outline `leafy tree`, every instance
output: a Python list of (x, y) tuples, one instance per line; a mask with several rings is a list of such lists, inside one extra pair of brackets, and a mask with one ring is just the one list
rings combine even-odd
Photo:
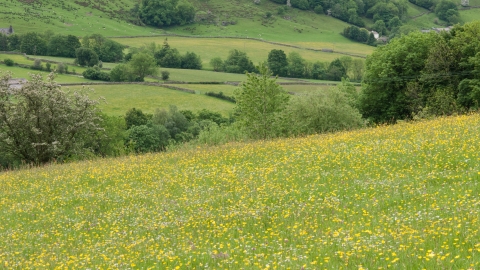
[(458, 18), (460, 17), (458, 10), (458, 8), (456, 4), (448, 0), (442, 0), (436, 5), (435, 10), (435, 14), (442, 20), (446, 21), (450, 23), (454, 23), (458, 22)]
[(363, 60), (361, 59), (353, 59), (352, 64), (352, 71), (353, 77), (351, 78), (355, 81), (361, 81), (364, 71), (364, 67), (365, 65)]
[(47, 44), (45, 40), (38, 34), (35, 32), (29, 32), (21, 36), (21, 43), (20, 48), (21, 52), (32, 55), (46, 55), (47, 53)]
[(131, 70), (130, 65), (124, 64), (117, 64), (110, 72), (110, 81), (117, 82), (128, 82), (139, 81), (139, 78), (136, 77)]
[(56, 35), (52, 37), (51, 37), (48, 44), (48, 55), (54, 56), (69, 57), (75, 57), (76, 55), (76, 48), (77, 50), (81, 46), (80, 42), (76, 36), (70, 35), (66, 36), (62, 35)]
[(98, 55), (92, 49), (83, 47), (81, 47), (76, 50), (76, 57), (77, 63), (81, 66), (86, 66), (93, 67), (93, 66), (98, 64), (99, 60)]
[(200, 57), (193, 52), (188, 52), (183, 56), (181, 58), (181, 68), (184, 69), (198, 69), (198, 70), (202, 69), (202, 61)]
[(8, 74), (3, 76), (0, 81), (0, 143), (3, 152), (23, 161), (37, 165), (57, 160), (62, 160), (86, 151), (84, 145), (87, 139), (93, 137), (99, 129), (97, 111), (98, 101), (89, 99), (84, 93), (80, 92), (71, 93), (63, 91), (59, 85), (54, 82), (54, 75), (52, 72), (45, 82), (41, 75), (31, 75), (31, 79), (20, 88), (9, 89), (8, 80), (12, 77)]
[(276, 79), (271, 79), (271, 73), (265, 65), (261, 64), (258, 69), (261, 74), (247, 73), (247, 80), (241, 84), (241, 88), (235, 91), (235, 98), (237, 102), (235, 109), (237, 116), (237, 121), (249, 137), (254, 138), (259, 138), (264, 139), (277, 136), (282, 125), (281, 112), (285, 109), (290, 97), (276, 82)]
[[(288, 116), (289, 124), (288, 132), (294, 135), (301, 135), (330, 132), (359, 128), (364, 126), (364, 121), (358, 110), (351, 104), (356, 102), (348, 91), (341, 90), (344, 86), (341, 85), (337, 87), (333, 87), (323, 91), (301, 96), (293, 100), (289, 105), (286, 111)], [(355, 87), (352, 85), (346, 87), (351, 88), (355, 91)]]
[(181, 25), (189, 24), (190, 23), (194, 22), (195, 14), (195, 8), (188, 2), (182, 2), (177, 6), (177, 10), (175, 23)]
[[(426, 33), (415, 32), (408, 35), (393, 40), (385, 46), (378, 48), (366, 61), (366, 70), (364, 77), (360, 102), (360, 110), (363, 116), (375, 122), (384, 122), (393, 121), (410, 117), (413, 112), (410, 105), (412, 100), (409, 93), (414, 89), (419, 89), (413, 86), (419, 83), (420, 75), (425, 66), (425, 63), (431, 49), (440, 38), (440, 36), (434, 33)], [(414, 96), (422, 95), (423, 94), (419, 93)]]
[(387, 33), (387, 28), (385, 22), (382, 20), (377, 20), (374, 24), (372, 28), (374, 30), (380, 34), (381, 35), (386, 35)]
[(301, 57), (299, 53), (295, 52), (290, 52), (287, 59), (288, 63), (288, 75), (289, 77), (298, 78), (302, 78), (304, 77), (306, 61)]
[(88, 79), (93, 80), (110, 81), (110, 77), (109, 73), (101, 71), (99, 67), (98, 66), (94, 66), (94, 67), (87, 68), (82, 74), (84, 78)]
[(272, 71), (273, 75), (283, 76), (282, 77), (287, 75), (287, 70), (288, 66), (287, 57), (284, 51), (282, 50), (281, 50), (274, 49), (269, 52), (267, 61), (269, 69)]
[(5, 65), (10, 66), (14, 66), (15, 62), (11, 59), (8, 58), (4, 59), (4, 61)]
[(0, 51), (8, 51), (8, 39), (7, 35), (6, 35), (2, 33), (0, 33)]
[(93, 34), (88, 36), (83, 37), (82, 42), (83, 47), (92, 49), (98, 56), (100, 61), (107, 62), (116, 62), (120, 61), (124, 58), (123, 51), (125, 47), (121, 44), (112, 40), (106, 38), (99, 34)]
[(341, 61), (338, 58), (333, 61), (330, 64), (328, 68), (325, 76), (327, 80), (337, 81), (341, 81), (342, 78), (347, 77), (346, 69), (345, 68)]
[(168, 130), (162, 125), (142, 125), (138, 126), (132, 126), (128, 131), (127, 141), (133, 142), (133, 147), (136, 152), (139, 153), (155, 152), (164, 150), (168, 144), (169, 136)]
[(169, 79), (170, 73), (171, 72), (167, 71), (163, 70), (165, 71), (161, 71), (161, 76), (163, 81), (165, 81)]
[(320, 80), (325, 78), (326, 70), (326, 64), (318, 61), (314, 63), (313, 62), (311, 73), (311, 78), (314, 79)]
[(210, 64), (213, 68), (214, 71), (222, 71), (224, 70), (223, 61), (220, 57), (215, 57), (210, 60)]
[(150, 75), (155, 75), (158, 73), (158, 69), (154, 57), (149, 54), (145, 53), (140, 53), (135, 55), (134, 55), (130, 61), (128, 63), (131, 69), (132, 74), (134, 74), (141, 81), (143, 81), (145, 76)]
[(8, 39), (8, 50), (11, 51), (20, 50), (21, 44), (21, 36), (17, 34), (12, 34), (7, 37)]
[(240, 73), (251, 72), (255, 71), (255, 67), (252, 62), (248, 57), (246, 53), (235, 49), (229, 52), (229, 56), (227, 58), (224, 63), (225, 69), (226, 72), (233, 73)]
[[(177, 14), (177, 8), (178, 0), (142, 0), (142, 4), (140, 7), (140, 18), (144, 24), (158, 27), (174, 25), (178, 23)], [(185, 13), (188, 18), (190, 12), (187, 7), (187, 11)], [(182, 15), (183, 17), (183, 10)]]
[(314, 9), (314, 12), (317, 14), (324, 14), (324, 10), (322, 6), (321, 5), (317, 5)]
[(152, 119), (151, 115), (144, 114), (141, 109), (132, 108), (126, 112), (125, 118), (126, 128), (129, 129), (134, 126), (138, 126), (145, 125)]

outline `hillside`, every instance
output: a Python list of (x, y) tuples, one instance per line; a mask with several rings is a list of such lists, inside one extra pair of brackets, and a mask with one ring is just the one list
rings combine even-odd
[(167, 153), (99, 160), (0, 173), (0, 186), (2, 190), (0, 228), (1, 268), (186, 268), (262, 269), (267, 268), (315, 269), (366, 268), (437, 269), (476, 269), (480, 267), (480, 200), (480, 140), (478, 134), (480, 115), (470, 115), (325, 135), (228, 145), (216, 148), (200, 148)]

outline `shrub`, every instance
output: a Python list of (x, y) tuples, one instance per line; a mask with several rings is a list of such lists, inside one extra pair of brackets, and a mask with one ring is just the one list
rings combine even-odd
[(35, 58), (34, 63), (31, 67), (31, 69), (38, 70), (42, 70), (43, 68), (42, 64), (40, 59), (36, 59)]
[(163, 70), (165, 71), (161, 71), (161, 77), (163, 81), (165, 81), (169, 79), (170, 73), (171, 72), (167, 71)]
[(4, 61), (5, 65), (9, 66), (13, 66), (15, 64), (13, 60), (8, 58), (4, 59)]

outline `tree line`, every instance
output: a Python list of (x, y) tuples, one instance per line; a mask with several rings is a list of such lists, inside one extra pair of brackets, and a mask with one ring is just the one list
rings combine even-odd
[(366, 59), (366, 71), (364, 75), (362, 94), (359, 107), (364, 117), (374, 122), (394, 122), (398, 120), (466, 112), (479, 109), (480, 98), (480, 22), (476, 21), (462, 26), (457, 25), (448, 32), (434, 33), (427, 33), (415, 32), (393, 40), (388, 45), (378, 48)]

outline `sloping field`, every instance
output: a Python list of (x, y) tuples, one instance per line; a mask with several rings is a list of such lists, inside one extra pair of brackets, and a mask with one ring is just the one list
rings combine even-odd
[(0, 200), (0, 268), (91, 268), (224, 269), (302, 269), (386, 269), (478, 269), (480, 265), (480, 158), (480, 115), (447, 118), (412, 124), (403, 124), (328, 135), (231, 145), (221, 147), (101, 160), (19, 171), (0, 173), (2, 196)]
[[(168, 109), (170, 105), (175, 105), (180, 110), (190, 110), (195, 112), (204, 109), (222, 113), (224, 116), (228, 116), (233, 110), (234, 104), (226, 101), (204, 95), (188, 93), (176, 90), (167, 89), (162, 87), (136, 84), (130, 84), (120, 85), (93, 85), (89, 88), (95, 89), (89, 96), (92, 98), (104, 97), (105, 103), (99, 104), (102, 111), (110, 115), (124, 115), (129, 109), (134, 108), (140, 109), (144, 112), (149, 113), (154, 113), (156, 109)], [(73, 90), (81, 88), (83, 86), (68, 86), (68, 89)]]

